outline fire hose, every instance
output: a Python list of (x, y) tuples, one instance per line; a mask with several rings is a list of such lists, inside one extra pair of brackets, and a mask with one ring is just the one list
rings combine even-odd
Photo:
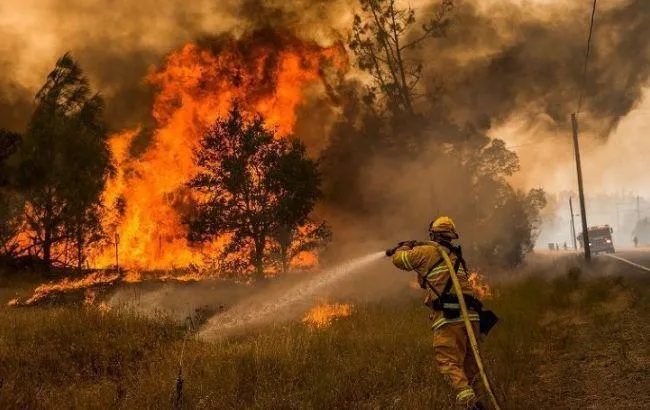
[[(473, 353), (483, 384), (493, 406), (497, 410), (501, 409), (494, 394), (487, 376), (480, 353), (476, 336), (472, 325), (469, 319), (469, 315), (467, 306), (464, 297), (457, 297), (460, 307), (463, 320)], [(433, 242), (405, 241), (407, 242), (400, 242), (397, 247), (386, 250), (386, 256), (391, 256), (395, 253), (397, 249), (403, 246), (407, 246), (412, 247), (423, 244), (437, 246), (438, 250), (442, 256), (449, 270), (450, 275), (456, 295), (464, 295), (454, 267), (446, 251)]]

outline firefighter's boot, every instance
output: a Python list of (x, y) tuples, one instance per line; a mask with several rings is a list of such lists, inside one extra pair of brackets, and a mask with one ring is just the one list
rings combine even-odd
[(487, 408), (479, 401), (469, 406), (468, 409), (469, 410), (484, 410)]

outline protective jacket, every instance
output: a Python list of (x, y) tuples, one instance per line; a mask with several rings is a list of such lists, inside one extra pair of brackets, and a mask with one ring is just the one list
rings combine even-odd
[[(415, 271), (418, 276), (418, 282), (427, 292), (425, 304), (429, 305), (446, 291), (455, 295), (453, 287), (449, 288), (450, 273), (449, 268), (445, 262), (441, 252), (446, 252), (452, 262), (457, 268), (458, 277), (464, 294), (474, 297), (473, 292), (463, 265), (458, 263), (458, 256), (448, 246), (435, 242), (417, 246), (411, 249), (401, 248), (396, 251), (393, 256), (393, 263), (397, 268), (407, 271)], [(463, 317), (445, 318), (442, 311), (434, 310), (432, 314), (432, 329), (437, 329), (449, 323), (459, 323), (463, 322)], [(475, 322), (479, 322), (479, 315), (474, 311), (470, 309), (469, 320)]]

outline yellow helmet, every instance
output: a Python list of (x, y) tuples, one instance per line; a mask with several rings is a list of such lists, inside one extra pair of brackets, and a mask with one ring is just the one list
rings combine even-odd
[(454, 221), (449, 217), (445, 216), (441, 216), (432, 222), (429, 227), (429, 233), (432, 240), (435, 237), (442, 237), (446, 239), (457, 239), (459, 238)]

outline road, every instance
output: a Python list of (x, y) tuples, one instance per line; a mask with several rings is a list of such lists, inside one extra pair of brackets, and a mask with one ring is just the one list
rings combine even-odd
[(625, 263), (636, 268), (641, 271), (647, 271), (650, 275), (650, 248), (641, 248), (635, 249), (625, 249), (615, 252), (617, 253), (612, 255), (608, 254), (598, 255), (597, 258), (608, 257), (613, 258), (621, 263)]

